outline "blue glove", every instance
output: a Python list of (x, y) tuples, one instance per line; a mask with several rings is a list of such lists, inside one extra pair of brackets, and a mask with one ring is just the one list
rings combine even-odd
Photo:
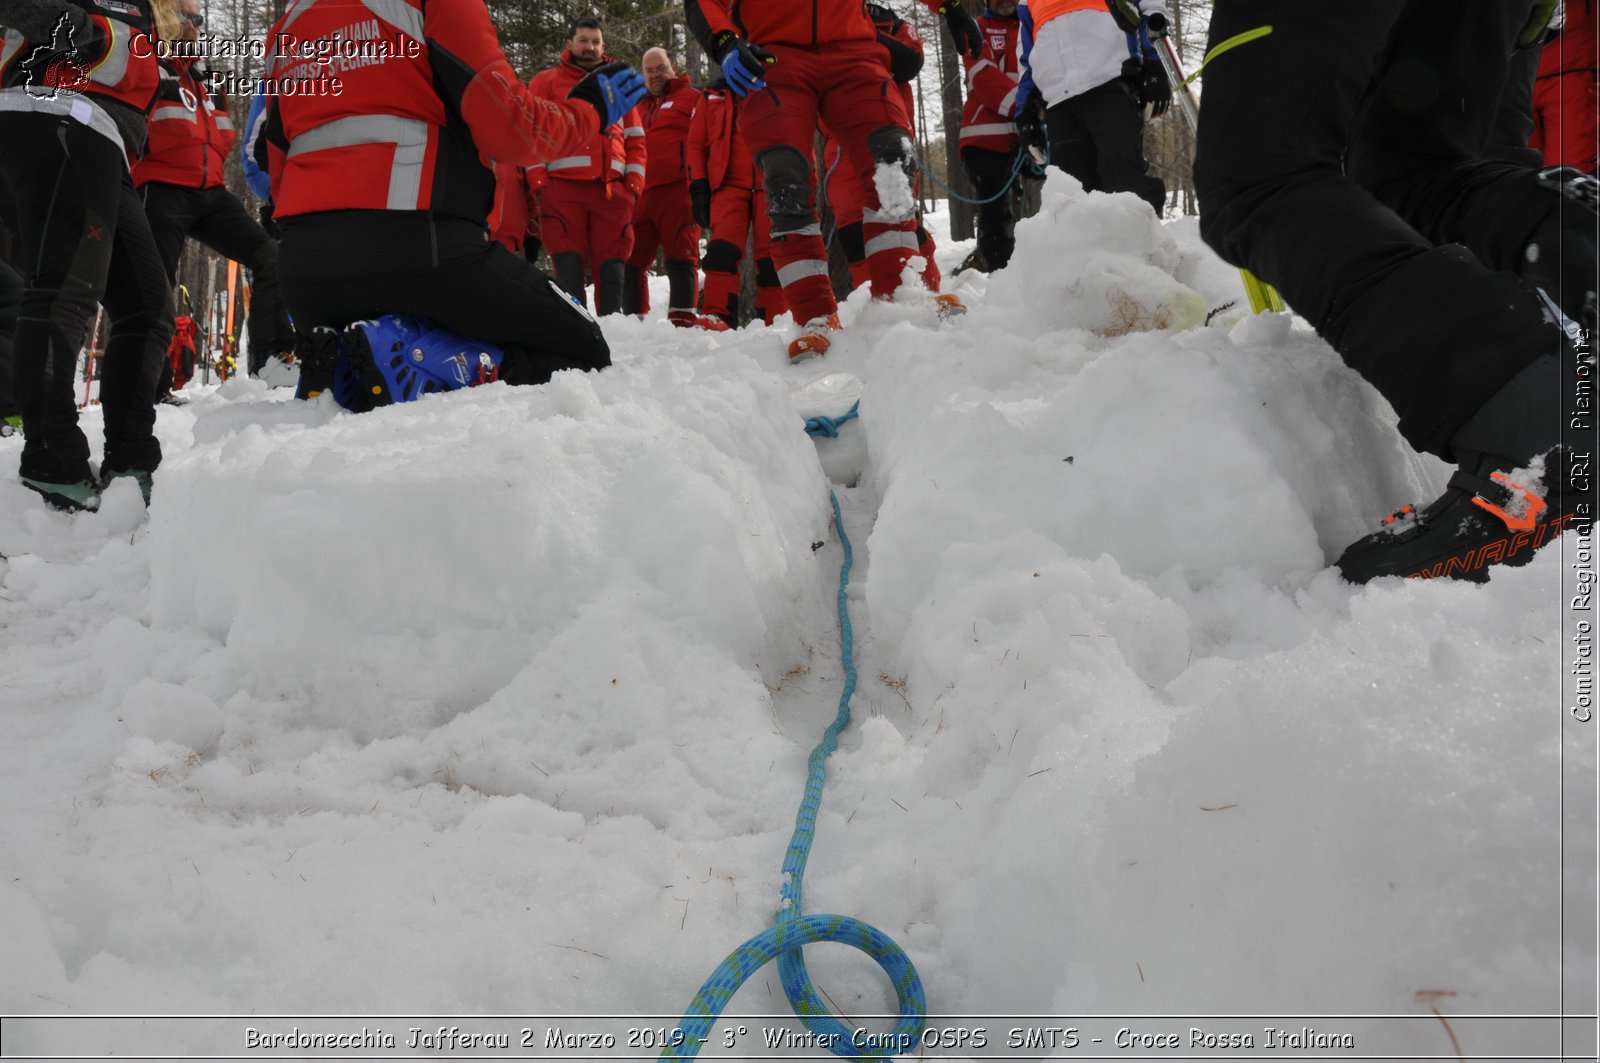
[(647, 94), (648, 89), (642, 76), (625, 63), (614, 62), (597, 68), (582, 79), (568, 94), (568, 98), (581, 100), (593, 106), (599, 115), (602, 130), (616, 123)]
[(751, 92), (765, 88), (764, 67), (778, 61), (769, 51), (738, 36), (730, 31), (725, 31), (716, 38), (713, 44), (715, 54), (729, 88), (740, 98)]

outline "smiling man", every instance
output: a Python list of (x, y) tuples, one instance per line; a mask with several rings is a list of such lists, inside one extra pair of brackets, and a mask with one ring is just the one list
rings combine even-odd
[(698, 288), (697, 260), (700, 230), (693, 217), (684, 145), (702, 94), (690, 85), (688, 75), (678, 75), (666, 50), (658, 47), (646, 51), (641, 66), (649, 93), (638, 107), (645, 134), (647, 164), (643, 192), (633, 212), (634, 247), (629, 262), (623, 310), (643, 316), (651, 308), (646, 275), (659, 249), (664, 252), (669, 283), (669, 321), (680, 327), (719, 327), (722, 323), (711, 318), (704, 321), (697, 316)]

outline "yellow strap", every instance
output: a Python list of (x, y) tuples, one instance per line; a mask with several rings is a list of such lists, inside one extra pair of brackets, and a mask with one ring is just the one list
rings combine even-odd
[(1265, 25), (1237, 34), (1223, 41), (1208, 51), (1199, 67), (1181, 82), (1178, 88), (1183, 88), (1199, 78), (1206, 66), (1217, 57), (1236, 47), (1259, 39), (1273, 33), (1273, 26)]

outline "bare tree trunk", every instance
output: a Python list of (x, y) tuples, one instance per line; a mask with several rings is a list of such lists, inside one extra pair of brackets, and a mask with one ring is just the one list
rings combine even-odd
[(959, 130), (961, 126), (963, 69), (949, 34), (940, 30), (938, 34), (939, 80), (944, 133), (944, 179), (951, 191), (946, 194), (949, 199), (952, 240), (967, 240), (975, 235), (976, 209), (969, 201), (974, 198), (974, 190), (959, 160)]

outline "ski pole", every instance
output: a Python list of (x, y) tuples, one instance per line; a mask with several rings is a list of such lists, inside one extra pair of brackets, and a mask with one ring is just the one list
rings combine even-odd
[[(1174, 102), (1183, 115), (1193, 134), (1198, 138), (1199, 126), (1199, 105), (1190, 87), (1190, 81), (1183, 73), (1169, 36), (1164, 31), (1155, 35), (1157, 54), (1173, 88)], [(1241, 268), (1240, 272), (1244, 288), (1253, 313), (1259, 314), (1266, 311), (1282, 312), (1287, 308), (1276, 290), (1252, 274), (1249, 270)]]

